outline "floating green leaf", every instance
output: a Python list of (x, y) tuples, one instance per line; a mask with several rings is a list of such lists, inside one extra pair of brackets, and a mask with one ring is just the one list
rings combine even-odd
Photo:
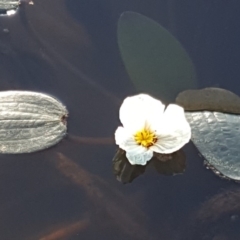
[(118, 42), (122, 58), (130, 78), (136, 87), (138, 91), (145, 92), (157, 97), (166, 102), (173, 101), (179, 92), (188, 89), (192, 89), (196, 87), (196, 78), (193, 64), (187, 53), (175, 37), (164, 28), (154, 21), (140, 14), (132, 12), (124, 12), (121, 16), (118, 23)]

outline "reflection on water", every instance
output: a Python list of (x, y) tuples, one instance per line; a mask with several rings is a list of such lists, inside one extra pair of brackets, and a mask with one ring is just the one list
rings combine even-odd
[[(148, 2), (140, 0), (127, 2), (113, 1), (91, 1), (35, 0), (33, 5), (23, 4), (15, 16), (0, 19), (0, 59), (1, 73), (0, 86), (1, 90), (14, 89), (23, 89), (48, 93), (60, 99), (69, 109), (69, 134), (78, 138), (67, 138), (58, 145), (49, 150), (29, 155), (0, 156), (0, 207), (1, 217), (0, 221), (1, 239), (21, 240), (30, 239), (114, 239), (156, 239), (186, 239), (190, 236), (212, 239), (234, 239), (240, 235), (236, 225), (239, 208), (229, 210), (230, 222), (227, 213), (221, 214), (215, 220), (211, 220), (216, 212), (213, 204), (205, 200), (212, 198), (222, 203), (222, 210), (226, 204), (218, 196), (220, 190), (227, 190), (235, 184), (219, 179), (202, 167), (202, 161), (193, 145), (186, 146), (187, 165), (185, 173), (172, 177), (166, 177), (150, 170), (127, 185), (119, 184), (112, 173), (112, 158), (117, 148), (108, 141), (119, 124), (118, 116), (119, 102), (128, 95), (135, 93), (122, 64), (116, 43), (116, 23), (121, 11), (130, 10), (139, 12), (153, 18), (167, 28), (169, 23), (177, 32), (173, 32), (188, 51), (195, 64), (201, 85), (205, 87), (217, 84), (238, 94), (240, 90), (237, 83), (239, 76), (239, 51), (236, 47), (239, 41), (238, 26), (239, 16), (235, 2), (221, 2), (211, 1), (207, 3), (198, 0), (194, 3), (190, 1), (181, 2), (154, 1)], [(209, 226), (201, 223), (205, 221), (197, 218), (191, 227), (192, 215), (196, 212), (201, 212), (201, 206), (206, 202)], [(104, 138), (107, 144), (98, 144), (90, 145), (89, 141)], [(236, 199), (235, 194), (228, 194), (226, 199)], [(169, 21), (168, 12), (175, 18), (175, 22)], [(169, 5), (172, 11), (166, 11)], [(205, 235), (197, 233), (206, 231)]]

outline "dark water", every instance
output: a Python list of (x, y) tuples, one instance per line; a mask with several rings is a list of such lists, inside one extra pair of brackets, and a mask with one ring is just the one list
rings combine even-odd
[[(239, 2), (234, 0), (230, 1), (212, 0), (183, 1), (135, 0), (122, 1), (98, 0), (35, 0), (33, 5), (23, 4), (15, 16), (0, 18), (0, 90), (14, 89), (40, 91), (57, 97), (66, 105), (70, 113), (68, 121), (69, 135), (85, 137), (112, 137), (116, 127), (120, 124), (118, 118), (119, 102), (125, 97), (136, 92), (122, 64), (116, 41), (117, 20), (122, 12), (128, 10), (139, 12), (159, 22), (176, 36), (187, 50), (196, 67), (200, 87), (212, 86), (225, 88), (240, 95), (240, 53)], [(113, 144), (78, 144), (68, 137), (55, 147), (42, 152), (26, 155), (0, 155), (0, 240), (55, 240), (59, 239), (68, 240), (84, 239), (147, 240), (240, 240), (240, 197), (239, 184), (221, 179), (203, 166), (203, 160), (191, 142), (184, 149), (187, 159), (187, 168), (183, 174), (169, 177), (159, 175), (151, 169), (130, 184), (124, 185), (117, 181), (112, 172), (112, 160), (117, 147)]]

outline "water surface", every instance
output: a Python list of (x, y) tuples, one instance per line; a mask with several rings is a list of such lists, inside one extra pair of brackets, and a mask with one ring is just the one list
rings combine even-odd
[[(68, 121), (69, 135), (84, 137), (111, 137), (119, 124), (118, 115), (119, 106), (124, 97), (136, 92), (124, 68), (117, 46), (117, 20), (122, 12), (128, 10), (139, 12), (157, 21), (175, 35), (188, 52), (196, 67), (200, 87), (222, 87), (240, 95), (239, 79), (240, 73), (239, 26), (238, 1), (183, 1), (133, 0), (129, 1), (35, 0), (33, 5), (23, 4), (15, 16), (0, 17), (0, 67), (1, 71), (0, 86), (1, 90), (13, 89), (38, 91), (55, 96), (66, 105), (70, 113)], [(44, 239), (48, 240), (61, 239), (68, 240), (84, 239), (88, 240), (101, 239), (128, 240), (154, 239), (173, 240), (211, 240), (221, 239), (234, 240), (240, 237), (239, 227), (240, 201), (239, 184), (221, 179), (203, 166), (203, 160), (192, 143), (183, 148), (187, 158), (187, 168), (183, 174), (174, 176), (161, 176), (151, 168), (130, 184), (123, 185), (116, 180), (112, 172), (112, 159), (117, 149), (114, 144), (82, 144), (72, 141), (67, 136), (59, 145), (47, 150), (29, 155), (0, 155), (0, 211), (1, 215), (0, 226), (0, 238), (6, 240)]]

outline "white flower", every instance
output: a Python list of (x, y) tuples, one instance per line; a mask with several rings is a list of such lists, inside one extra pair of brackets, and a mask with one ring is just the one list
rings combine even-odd
[(145, 165), (152, 157), (154, 152), (158, 153), (167, 154), (173, 153), (183, 147), (187, 143), (188, 143), (191, 137), (191, 129), (185, 117), (183, 108), (175, 104), (169, 104), (167, 108), (158, 100), (146, 94), (139, 94), (139, 95), (128, 97), (124, 100), (120, 108), (119, 117), (123, 127), (118, 127), (115, 133), (116, 144), (122, 149), (126, 151), (126, 156), (131, 164)]

